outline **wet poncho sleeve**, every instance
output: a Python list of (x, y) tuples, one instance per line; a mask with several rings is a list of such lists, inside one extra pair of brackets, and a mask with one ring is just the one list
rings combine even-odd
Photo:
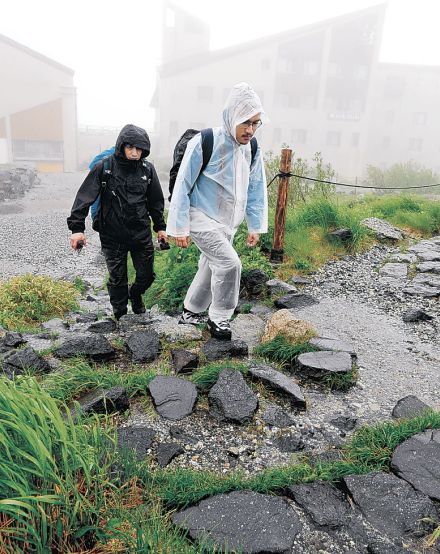
[(264, 167), (260, 147), (258, 147), (255, 159), (251, 169), (249, 179), (248, 194), (245, 217), (247, 223), (248, 231), (254, 233), (266, 233), (268, 229), (268, 212), (267, 189)]
[(203, 162), (203, 156), (201, 142), (201, 136), (199, 133), (189, 141), (177, 175), (174, 190), (169, 209), (167, 225), (167, 234), (176, 237), (185, 237), (189, 235), (190, 231), (190, 195), (198, 179)]

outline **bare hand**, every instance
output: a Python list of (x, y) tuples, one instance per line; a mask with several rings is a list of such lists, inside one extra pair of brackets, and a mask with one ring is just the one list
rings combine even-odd
[(259, 233), (249, 233), (248, 235), (247, 242), (248, 243), (246, 243), (248, 247), (254, 247), (257, 245), (260, 236)]
[(162, 240), (166, 242), (168, 241), (168, 239), (166, 231), (162, 230), (157, 232), (157, 239), (159, 243)]
[(189, 246), (190, 242), (190, 237), (186, 236), (188, 237), (175, 237), (174, 239), (175, 245), (182, 248), (186, 248)]
[[(71, 246), (75, 251), (81, 249), (82, 247), (87, 245), (87, 241), (86, 237), (84, 233), (73, 233), (70, 238), (70, 244)], [(77, 243), (82, 242), (82, 246), (81, 246)]]

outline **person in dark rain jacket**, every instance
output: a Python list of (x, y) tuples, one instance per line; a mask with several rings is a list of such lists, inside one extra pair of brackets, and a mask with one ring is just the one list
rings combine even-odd
[[(109, 274), (108, 287), (111, 305), (116, 319), (126, 314), (129, 298), (134, 313), (145, 313), (142, 295), (153, 282), (155, 275), (153, 270), (154, 254), (150, 217), (159, 241), (167, 241), (166, 228), (163, 215), (164, 201), (161, 187), (153, 165), (145, 160), (150, 152), (150, 142), (147, 131), (129, 123), (121, 131), (116, 141), (115, 152), (106, 163), (100, 160), (89, 173), (78, 191), (67, 223), (71, 233), (70, 244), (75, 251), (86, 245), (85, 221), (89, 208), (100, 195), (100, 209), (93, 223), (93, 228), (98, 231)], [(130, 252), (136, 274), (135, 282), (128, 288), (127, 260), (128, 252)]]

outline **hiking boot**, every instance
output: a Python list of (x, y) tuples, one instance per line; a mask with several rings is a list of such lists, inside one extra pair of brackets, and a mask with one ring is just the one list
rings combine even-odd
[(227, 319), (218, 323), (214, 322), (210, 319), (208, 319), (207, 325), (212, 337), (221, 340), (231, 340), (231, 330), (230, 323)]
[(114, 318), (118, 321), (119, 321), (121, 317), (127, 314), (127, 310), (126, 309), (124, 310), (114, 310)]
[(132, 306), (132, 310), (134, 314), (142, 314), (146, 312), (146, 310), (142, 299), (142, 295), (139, 293), (135, 293), (131, 287), (129, 293), (129, 298)]
[(206, 321), (206, 317), (199, 313), (195, 313), (188, 310), (184, 308), (180, 318), (178, 322), (180, 324), (189, 324), (196, 325), (207, 322)]

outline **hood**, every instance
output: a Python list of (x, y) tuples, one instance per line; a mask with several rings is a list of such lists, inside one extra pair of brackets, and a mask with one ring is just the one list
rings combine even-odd
[(234, 85), (229, 95), (223, 110), (223, 118), (224, 126), (235, 141), (235, 130), (237, 125), (260, 113), (263, 123), (267, 120), (259, 97), (252, 87), (244, 82)]
[(123, 144), (130, 144), (143, 150), (141, 159), (148, 157), (150, 150), (150, 141), (147, 132), (143, 129), (132, 124), (127, 124), (121, 130), (117, 139), (115, 149), (115, 155), (125, 160), (125, 155), (123, 151)]

